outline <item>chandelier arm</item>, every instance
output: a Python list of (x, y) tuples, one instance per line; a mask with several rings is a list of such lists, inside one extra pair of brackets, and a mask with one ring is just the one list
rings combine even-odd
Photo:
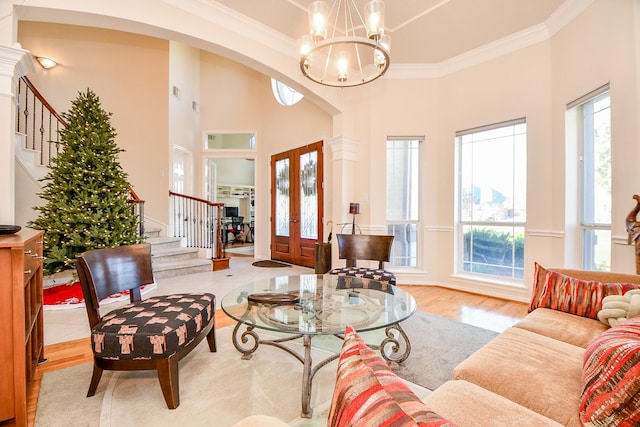
[(365, 79), (364, 78), (364, 73), (362, 68), (362, 64), (360, 56), (359, 48), (358, 44), (355, 44), (354, 47), (356, 54), (358, 69), (360, 73), (361, 78)]
[[(365, 37), (366, 37), (367, 31), (367, 26), (365, 21), (360, 12), (360, 11), (355, 4), (355, 0), (351, 0), (353, 7), (353, 9), (355, 9), (357, 15), (363, 28), (365, 33)], [(353, 22), (353, 18), (351, 23), (353, 31), (353, 36), (356, 36), (355, 31), (356, 27)]]
[(333, 11), (333, 7), (337, 4), (336, 9), (336, 15), (335, 15), (331, 38), (335, 38), (336, 31), (338, 26), (338, 22), (340, 17), (340, 13), (342, 8), (343, 0), (338, 0), (334, 2), (330, 11), (329, 16), (331, 16), (331, 12)]
[(324, 81), (327, 77), (327, 74), (331, 56), (332, 55), (333, 45), (329, 45), (328, 50), (328, 54), (326, 57), (324, 69), (322, 75)]

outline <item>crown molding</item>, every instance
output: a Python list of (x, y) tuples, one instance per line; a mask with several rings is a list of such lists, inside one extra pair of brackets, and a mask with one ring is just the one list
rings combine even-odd
[(495, 59), (499, 57), (548, 40), (588, 8), (596, 0), (566, 0), (545, 22), (526, 29), (439, 63), (421, 64), (396, 64), (392, 62), (385, 76), (390, 79), (421, 79), (438, 78)]
[(173, 7), (202, 18), (216, 25), (216, 27), (223, 28), (233, 33), (239, 34), (255, 43), (258, 42), (284, 55), (297, 58), (297, 46), (296, 41), (273, 29), (264, 24), (250, 18), (212, 0), (162, 0)]

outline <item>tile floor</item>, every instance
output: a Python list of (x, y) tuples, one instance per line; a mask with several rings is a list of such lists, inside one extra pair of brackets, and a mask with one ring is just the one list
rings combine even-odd
[[(184, 276), (160, 279), (157, 280), (157, 289), (145, 296), (169, 294), (176, 292), (210, 292), (216, 295), (216, 308), (220, 309), (220, 302), (226, 293), (235, 287), (254, 280), (287, 275), (306, 274), (313, 274), (315, 269), (298, 266), (275, 268), (263, 268), (251, 266), (254, 258), (246, 257), (231, 257), (230, 262), (230, 268), (225, 270), (206, 272)], [(53, 344), (83, 338), (89, 336), (89, 327), (85, 307), (60, 310), (44, 310), (44, 329), (45, 345)], [(125, 301), (105, 306), (106, 311), (126, 304)]]

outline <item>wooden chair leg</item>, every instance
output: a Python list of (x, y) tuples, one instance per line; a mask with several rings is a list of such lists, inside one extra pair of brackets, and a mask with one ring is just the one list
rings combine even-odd
[(168, 408), (173, 409), (177, 408), (180, 404), (179, 389), (178, 356), (174, 355), (173, 356), (158, 360), (157, 365), (157, 369), (158, 377), (164, 398)]
[(99, 368), (94, 362), (93, 372), (89, 389), (87, 393), (87, 397), (95, 396), (94, 395), (95, 393), (103, 372), (103, 369)]
[(215, 324), (214, 326), (211, 330), (207, 335), (207, 340), (210, 351), (211, 352), (216, 352), (217, 350), (216, 341), (215, 328)]

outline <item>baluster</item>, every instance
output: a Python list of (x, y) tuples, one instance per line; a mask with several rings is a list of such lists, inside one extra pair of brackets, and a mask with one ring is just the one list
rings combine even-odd
[[(35, 114), (31, 116), (32, 126), (32, 142), (31, 149), (35, 150), (36, 144), (36, 123)], [(36, 98), (34, 94), (33, 101), (33, 108), (34, 114), (36, 111)]]

